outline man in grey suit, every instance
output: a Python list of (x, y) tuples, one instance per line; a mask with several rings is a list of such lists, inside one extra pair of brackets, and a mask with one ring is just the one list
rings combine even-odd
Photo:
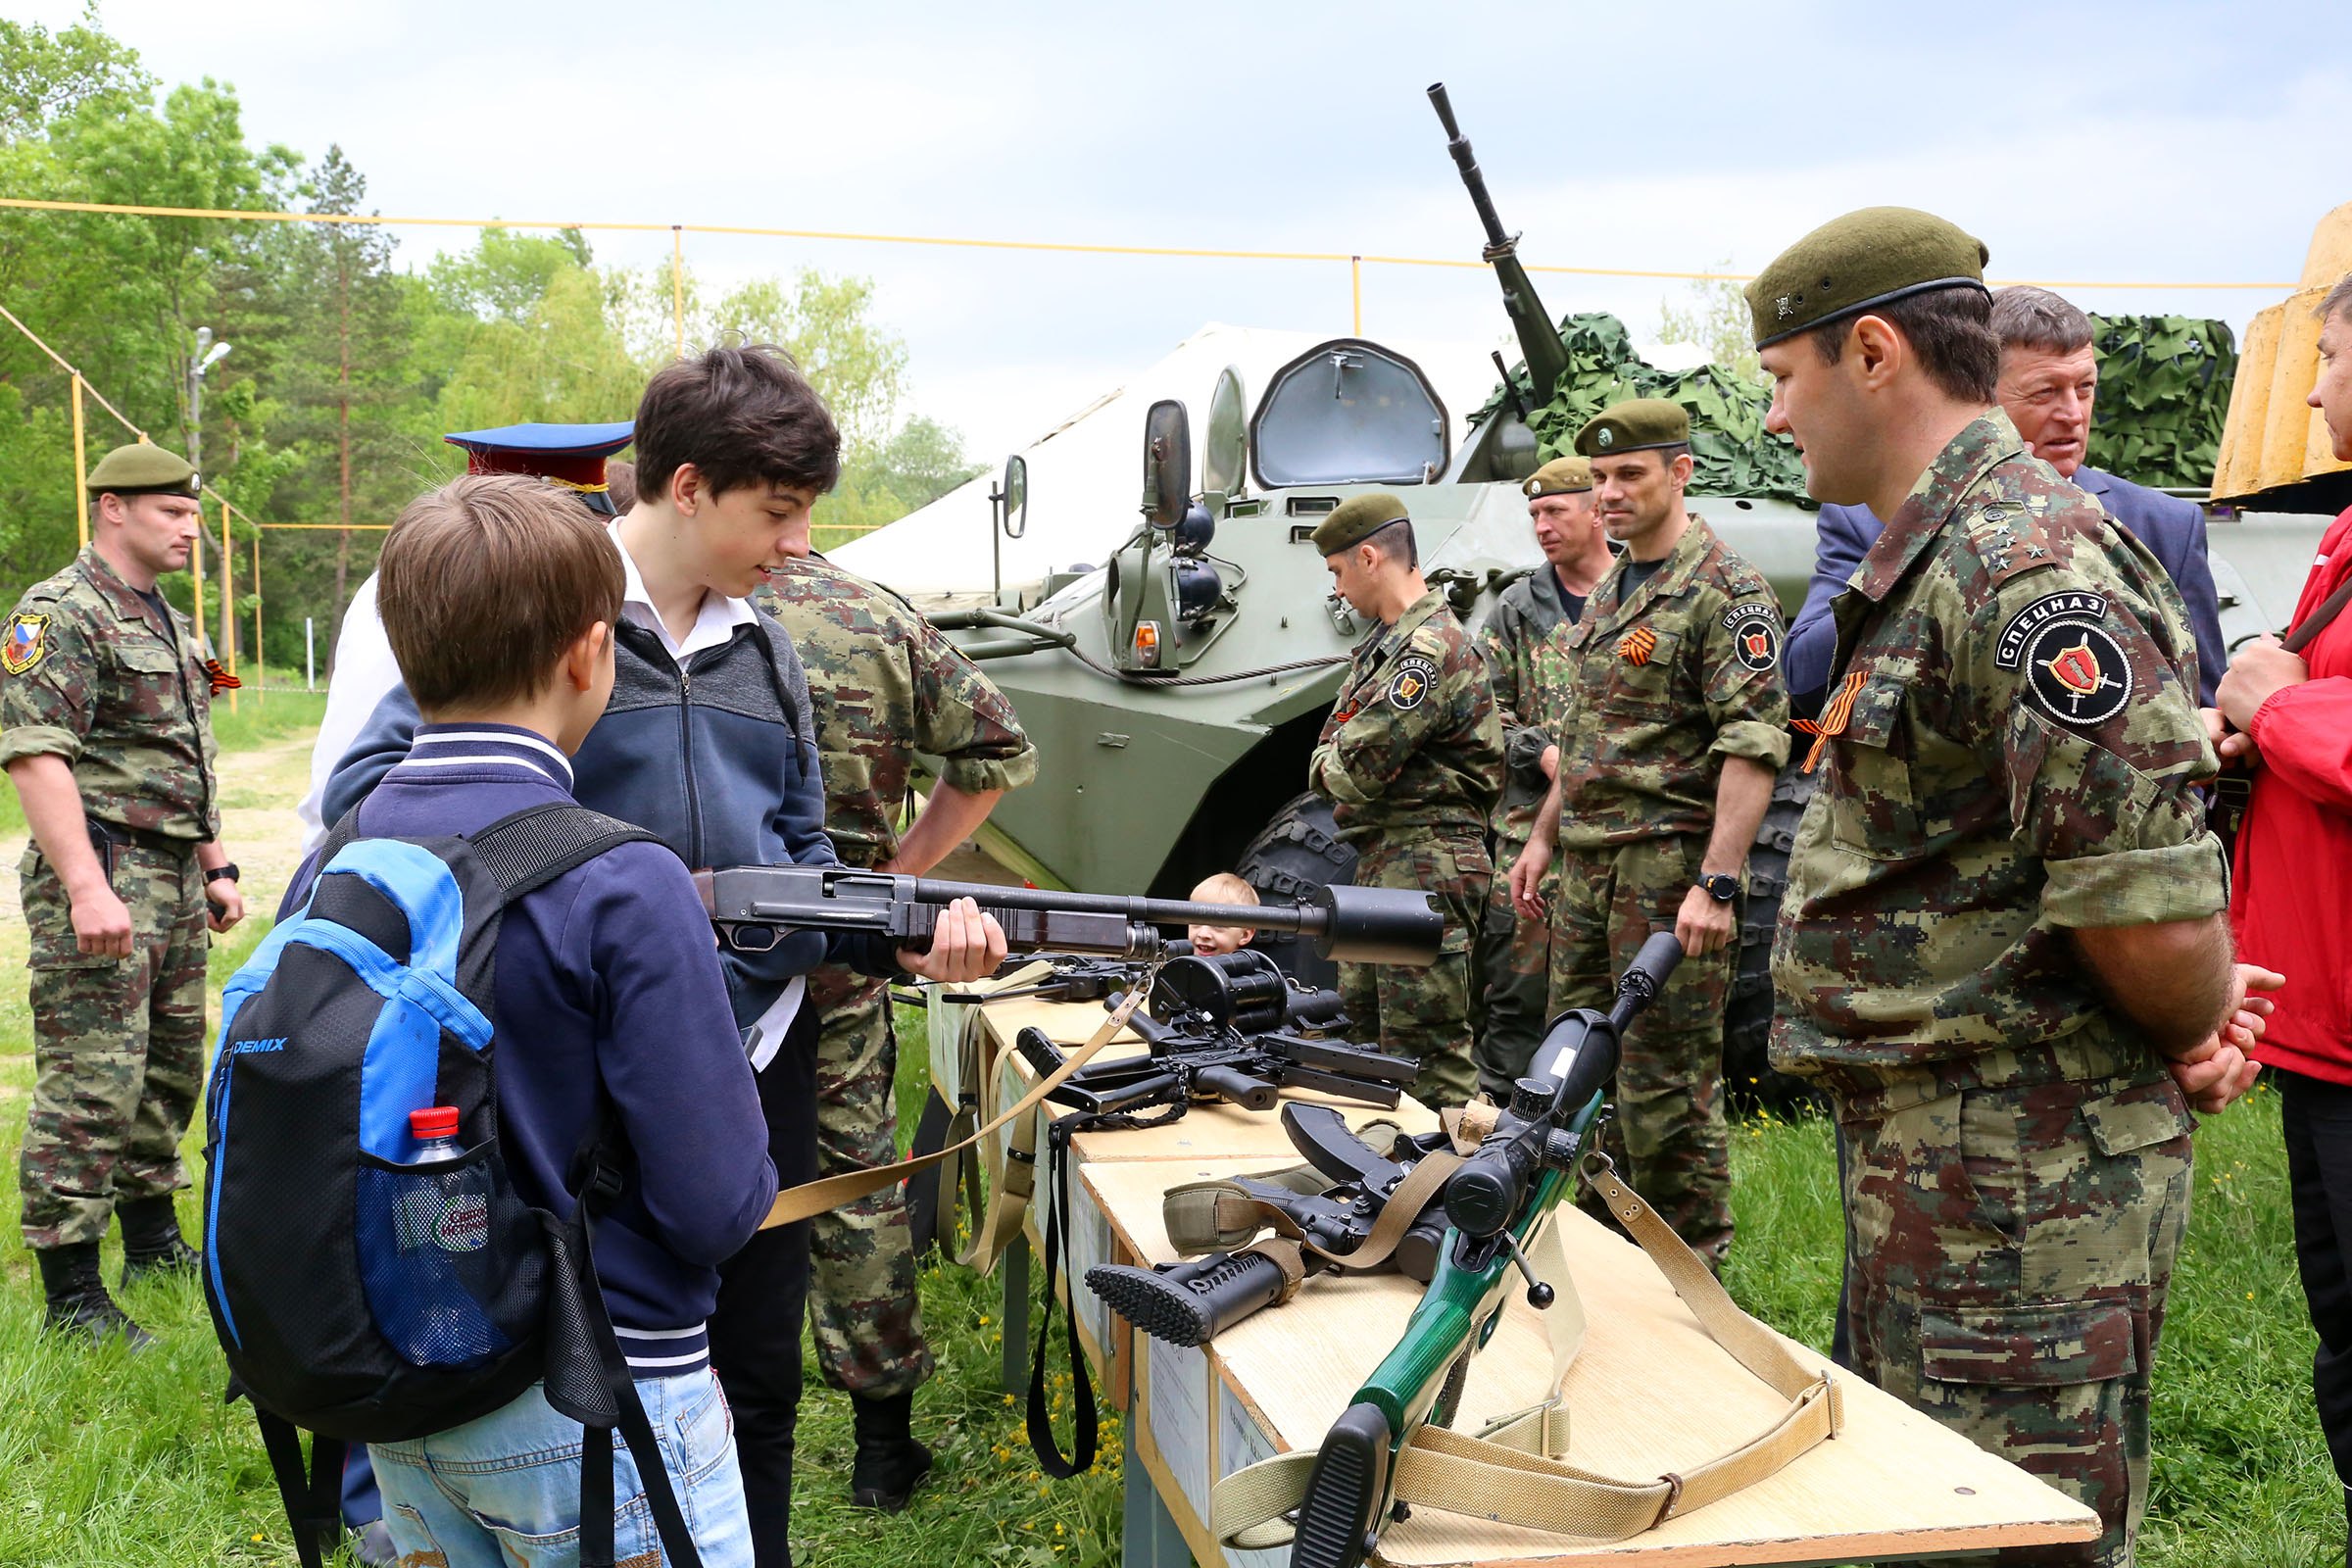
[[(2166, 568), (2186, 606), (2198, 652), (2201, 704), (2209, 708), (2226, 660), (2218, 616), (2218, 596), (2209, 566), (2204, 514), (2198, 506), (2083, 466), (2097, 381), (2092, 323), (2083, 312), (2048, 289), (2012, 285), (1993, 294), (1991, 323), (2002, 344), (1996, 398), (2032, 451), (2103, 504), (2109, 514), (2144, 543)], [(1864, 507), (1824, 506), (1818, 518), (1816, 567), (1803, 605), (1785, 638), (1784, 669), (1793, 708), (1806, 714), (1818, 708), (1830, 679), (1836, 633), (1830, 607), (1882, 530), (1882, 523)]]

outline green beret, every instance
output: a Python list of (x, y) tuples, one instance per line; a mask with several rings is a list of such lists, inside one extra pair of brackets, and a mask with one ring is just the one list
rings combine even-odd
[(86, 475), (86, 488), (92, 495), (109, 492), (119, 494), (164, 493), (195, 497), (202, 484), (197, 470), (183, 459), (156, 445), (142, 443), (121, 446), (108, 453)]
[(1989, 254), (1982, 242), (1946, 220), (1912, 208), (1879, 207), (1856, 211), (1823, 224), (1776, 258), (1743, 291), (1751, 316), (1754, 343), (1759, 349), (1819, 324), (1929, 290), (1965, 284), (1985, 292), (1984, 270)]
[(1359, 544), (1383, 527), (1409, 518), (1405, 504), (1396, 495), (1382, 491), (1353, 496), (1341, 504), (1312, 531), (1311, 540), (1320, 554), (1327, 558)]
[(1687, 445), (1690, 438), (1687, 411), (1672, 401), (1651, 398), (1629, 400), (1609, 406), (1581, 427), (1573, 443), (1576, 452), (1587, 458), (1614, 455), (1625, 452)]
[(1581, 456), (1563, 456), (1544, 465), (1522, 486), (1530, 500), (1546, 496), (1582, 492), (1592, 490), (1594, 484), (1589, 462)]

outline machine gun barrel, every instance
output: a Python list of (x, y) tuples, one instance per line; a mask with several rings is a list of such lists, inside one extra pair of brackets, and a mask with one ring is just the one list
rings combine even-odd
[[(956, 898), (970, 898), (1004, 929), (1008, 947), (1023, 951), (1048, 949), (1144, 958), (1159, 956), (1165, 945), (1155, 926), (1223, 923), (1233, 918), (1232, 906), (946, 881), (838, 867), (752, 866), (697, 871), (694, 879), (707, 911), (725, 942), (741, 951), (767, 951), (789, 930), (879, 934), (906, 947), (925, 947), (942, 912)], [(1421, 892), (1341, 885), (1319, 889), (1308, 900), (1256, 906), (1250, 913), (1256, 928), (1305, 935), (1322, 956), (1348, 961), (1426, 965), (1435, 960), (1444, 920)]]
[(1516, 253), (1518, 236), (1505, 231), (1467, 139), (1460, 130), (1442, 81), (1427, 90), (1448, 139), (1447, 147), (1469, 194), (1487, 238), (1483, 256), (1494, 269), (1529, 373), (1533, 406), (1545, 406), (1570, 367), (1557, 333)]

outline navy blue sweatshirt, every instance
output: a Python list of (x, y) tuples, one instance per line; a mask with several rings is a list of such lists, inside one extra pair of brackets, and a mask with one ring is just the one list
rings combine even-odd
[[(805, 671), (781, 626), (761, 611), (759, 621), (738, 626), (728, 642), (696, 653), (681, 671), (653, 630), (624, 617), (614, 630), (616, 680), (606, 710), (575, 758), (580, 803), (660, 836), (690, 868), (759, 864), (835, 865), (840, 862), (824, 830), (825, 795)], [(825, 962), (842, 962), (878, 977), (897, 974), (894, 946), (884, 938), (798, 932), (761, 954), (726, 953), (722, 958), (739, 1027), (757, 1020), (794, 978)], [(362, 734), (338, 762), (322, 794), (323, 820), (334, 823), (409, 754), (419, 713), (404, 683), (382, 699)]]
[[(636, 1377), (676, 1376), (708, 1364), (707, 1319), (716, 1299), (717, 1266), (751, 1239), (778, 1188), (756, 1084), (731, 1014), (707, 917), (682, 864), (659, 843), (622, 845), (517, 901), (503, 916), (493, 973), (502, 1155), (523, 1200), (564, 1217), (572, 1209), (564, 1182), (570, 1157), (608, 1106), (616, 1111), (630, 1173), (624, 1192), (596, 1231), (596, 1270), (623, 1351)], [(569, 801), (570, 769), (556, 747), (529, 731), (495, 724), (423, 726), (431, 757), (391, 768), (360, 809), (362, 836), (418, 838), (475, 831), (518, 809)], [(305, 863), (288, 898), (305, 899), (316, 867)]]

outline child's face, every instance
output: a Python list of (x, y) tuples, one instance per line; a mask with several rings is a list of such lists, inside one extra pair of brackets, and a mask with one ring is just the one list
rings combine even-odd
[(752, 483), (714, 496), (703, 491), (693, 518), (704, 587), (732, 598), (747, 597), (789, 560), (806, 557), (809, 552), (810, 514), (816, 495), (807, 488)]
[(1255, 935), (1252, 929), (1231, 926), (1190, 925), (1188, 929), (1189, 940), (1197, 954), (1228, 954), (1240, 951)]

